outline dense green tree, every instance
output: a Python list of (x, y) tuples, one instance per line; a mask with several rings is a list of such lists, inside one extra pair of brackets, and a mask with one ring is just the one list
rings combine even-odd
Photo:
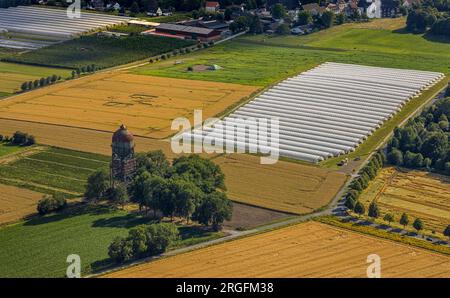
[(401, 217), (399, 221), (400, 224), (404, 226), (405, 229), (406, 227), (409, 223), (409, 219), (406, 213), (403, 213), (401, 216)]
[(373, 218), (378, 218), (380, 214), (379, 208), (378, 207), (375, 201), (372, 201), (369, 206), (368, 213), (369, 216)]
[(98, 170), (90, 175), (87, 180), (86, 190), (85, 191), (85, 195), (86, 199), (91, 200), (96, 199), (94, 200), (98, 200), (104, 196), (107, 189), (108, 189), (109, 183), (109, 173), (104, 170)]
[(448, 138), (444, 133), (440, 132), (436, 132), (429, 135), (425, 140), (422, 146), (421, 151), (423, 155), (423, 156), (431, 158), (432, 160), (436, 160), (442, 157), (447, 153), (448, 147)]
[(311, 13), (309, 11), (305, 11), (303, 10), (298, 13), (298, 19), (297, 21), (298, 25), (307, 25), (312, 24), (313, 20)]
[(249, 32), (255, 34), (259, 34), (263, 33), (263, 26), (261, 22), (259, 17), (255, 15), (255, 16), (252, 17), (252, 20), (249, 27)]
[(424, 226), (422, 220), (418, 218), (413, 222), (413, 226), (415, 230), (416, 228), (417, 232), (418, 232), (423, 229)]
[(394, 217), (394, 215), (390, 213), (388, 213), (382, 218), (389, 223), (389, 225), (395, 220)]
[(213, 229), (217, 231), (221, 229), (222, 223), (226, 220), (231, 220), (232, 210), (232, 203), (227, 197), (225, 193), (221, 192), (215, 191), (204, 198), (202, 202), (196, 210), (193, 216), (193, 219), (204, 225), (212, 225)]
[(217, 189), (225, 190), (225, 177), (220, 167), (210, 160), (196, 155), (190, 155), (177, 158), (173, 161), (172, 168), (173, 177), (179, 177), (192, 182), (198, 186), (203, 192), (210, 193)]
[(44, 195), (42, 199), (38, 202), (37, 206), (37, 210), (40, 215), (44, 215), (50, 213), (61, 210), (67, 206), (67, 203), (65, 199), (60, 195)]
[(271, 11), (272, 17), (275, 19), (283, 19), (286, 15), (286, 11), (285, 7), (281, 4), (280, 3), (276, 3), (272, 8)]
[(127, 187), (122, 183), (117, 183), (115, 186), (110, 189), (110, 195), (109, 199), (110, 199), (112, 203), (123, 208), (129, 201), (129, 195), (128, 197)]
[(140, 11), (138, 3), (135, 1), (130, 7), (130, 16), (136, 16), (139, 12)]
[(333, 12), (329, 11), (325, 11), (320, 18), (321, 23), (324, 28), (328, 28), (332, 27), (335, 19), (335, 15)]
[(450, 225), (448, 225), (443, 232), (444, 236), (445, 236), (449, 237), (450, 240)]
[(393, 148), (388, 154), (387, 158), (389, 163), (394, 164), (392, 165), (397, 165), (399, 166), (403, 164), (403, 155), (401, 151), (395, 148)]
[(156, 151), (152, 151), (145, 153), (140, 153), (136, 154), (136, 158), (137, 168), (143, 168), (151, 174), (156, 175), (163, 177), (167, 177), (170, 173), (170, 164), (162, 150), (158, 150)]
[(29, 83), (26, 82), (22, 83), (21, 88), (22, 91), (24, 91), (28, 90), (28, 84)]
[(363, 204), (361, 202), (357, 201), (354, 208), (354, 212), (358, 214), (359, 215), (363, 215), (365, 212), (365, 208)]
[(356, 201), (353, 197), (347, 197), (344, 204), (348, 209), (353, 210), (355, 209)]

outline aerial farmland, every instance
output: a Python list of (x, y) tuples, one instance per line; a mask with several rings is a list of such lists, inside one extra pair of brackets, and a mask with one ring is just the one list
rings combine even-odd
[[(68, 2), (60, 1), (28, 5), (27, 0), (18, 0), (18, 6), (0, 2), (0, 202), (0, 278), (172, 278), (201, 278), (207, 286), (212, 278), (233, 278), (450, 278), (450, 216), (449, 211), (450, 135), (450, 47), (444, 31), (449, 14), (440, 5), (433, 10), (411, 7), (395, 8), (398, 14), (374, 16), (366, 6), (351, 14), (351, 1), (324, 1), (311, 10), (309, 4), (270, 3), (265, 7), (238, 6), (209, 1), (172, 7), (158, 2), (154, 8), (144, 3), (88, 1), (80, 3), (81, 19), (67, 17)], [(419, 11), (433, 14), (434, 23), (420, 30)], [(276, 152), (274, 160), (262, 162)], [(164, 291), (176, 291), (169, 285)]]

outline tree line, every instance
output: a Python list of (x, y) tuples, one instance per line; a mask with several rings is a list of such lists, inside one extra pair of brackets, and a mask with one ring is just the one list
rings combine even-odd
[(99, 67), (94, 64), (90, 64), (90, 65), (79, 67), (72, 71), (71, 74), (71, 78), (73, 79), (77, 77), (79, 77), (83, 74), (90, 73), (94, 73), (100, 69)]
[(446, 0), (428, 0), (415, 5), (408, 13), (406, 24), (406, 29), (411, 32), (420, 33), (428, 32), (433, 35), (437, 35), (441, 36), (450, 37), (450, 1)]
[(52, 76), (44, 77), (37, 79), (33, 81), (29, 81), (22, 83), (21, 88), (22, 91), (27, 91), (35, 89), (40, 87), (44, 87), (48, 85), (53, 84), (62, 79), (61, 76), (53, 75)]
[(450, 175), (450, 145), (449, 141), (450, 137), (449, 123), (450, 111), (450, 96), (439, 101), (435, 104), (423, 110), (420, 115), (412, 119), (402, 128), (395, 128), (393, 136), (388, 143), (387, 150), (387, 158), (389, 163), (395, 165), (410, 168), (421, 168), (430, 171), (435, 171), (446, 175)]

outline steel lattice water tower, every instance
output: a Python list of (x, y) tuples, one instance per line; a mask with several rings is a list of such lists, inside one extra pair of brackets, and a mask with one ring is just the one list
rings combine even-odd
[(125, 125), (122, 124), (118, 130), (113, 134), (112, 141), (112, 153), (111, 174), (113, 179), (126, 183), (131, 182), (136, 171), (136, 162), (134, 154), (134, 147), (135, 149), (134, 139), (133, 135), (129, 132)]

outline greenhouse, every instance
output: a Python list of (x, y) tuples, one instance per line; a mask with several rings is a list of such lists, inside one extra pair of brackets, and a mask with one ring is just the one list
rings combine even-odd
[[(50, 9), (28, 6), (13, 7), (0, 9), (0, 27), (3, 33), (7, 33), (13, 36), (17, 36), (17, 40), (12, 39), (8, 42), (0, 38), (0, 46), (16, 48), (31, 49), (39, 48), (50, 44), (49, 42), (56, 42), (73, 38), (86, 33), (102, 30), (110, 26), (116, 25), (128, 22), (131, 18), (94, 13), (81, 13), (81, 18), (69, 18), (65, 9)], [(40, 41), (48, 41), (46, 43)]]
[[(312, 162), (318, 162), (327, 158), (351, 152), (386, 121), (399, 111), (406, 102), (419, 95), (421, 91), (430, 87), (444, 77), (442, 73), (375, 67), (327, 62), (294, 77), (286, 79), (244, 105), (223, 119), (200, 130), (185, 133), (185, 136), (198, 143), (208, 140), (208, 144), (222, 145), (224, 149), (227, 142), (234, 142), (234, 148), (247, 152), (267, 152), (272, 144), (260, 140), (257, 135), (261, 133), (269, 137), (276, 136), (278, 140), (275, 145), (279, 148), (279, 155)], [(259, 124), (258, 119), (273, 119), (279, 119), (278, 131), (274, 132), (271, 127)], [(226, 133), (227, 129), (231, 129), (232, 134)], [(257, 126), (250, 120), (258, 122)]]

